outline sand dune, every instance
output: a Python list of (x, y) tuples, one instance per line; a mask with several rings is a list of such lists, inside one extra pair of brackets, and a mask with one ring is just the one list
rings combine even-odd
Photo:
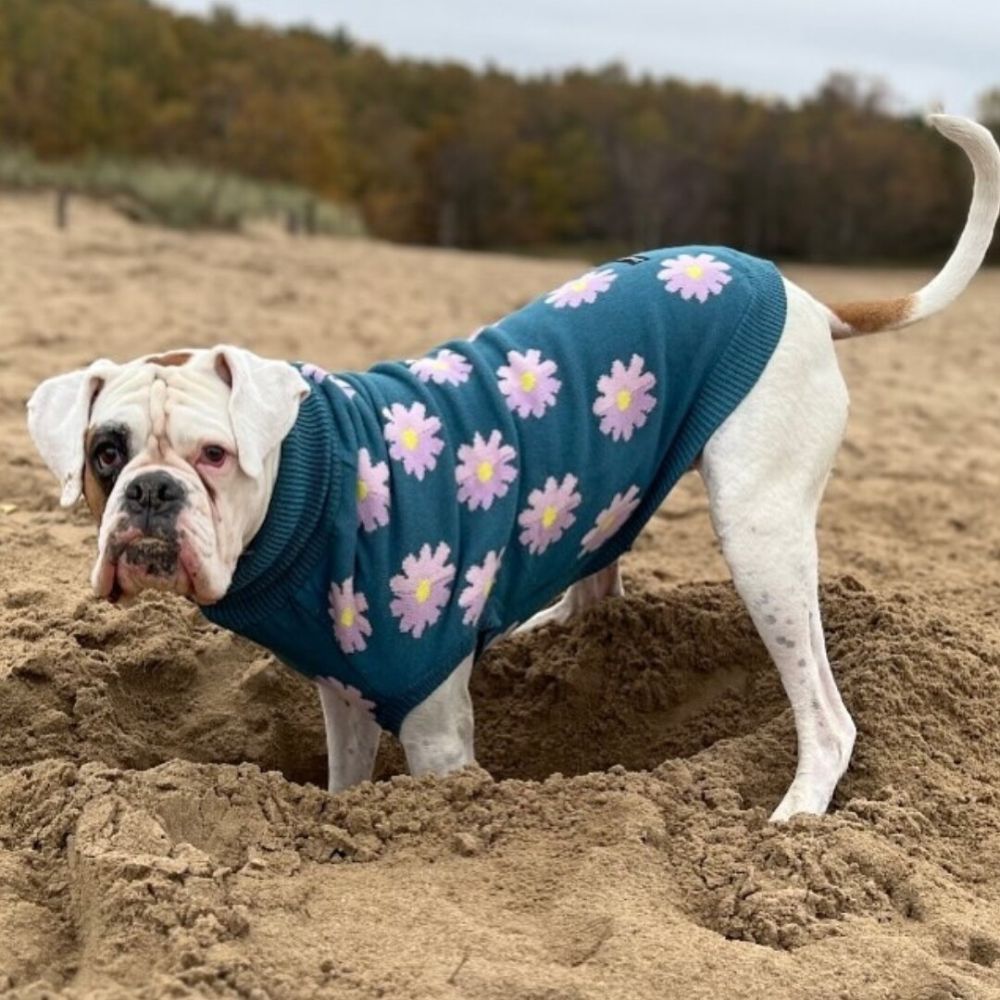
[[(574, 624), (498, 645), (480, 664), (475, 680), (480, 770), (441, 780), (401, 777), (398, 747), (385, 739), (376, 783), (328, 797), (320, 710), (311, 686), (257, 649), (209, 625), (186, 603), (156, 595), (125, 609), (96, 604), (86, 586), (96, 531), (83, 510), (65, 512), (23, 426), (23, 403), (38, 379), (101, 355), (122, 359), (159, 348), (236, 341), (264, 353), (349, 369), (466, 333), (572, 275), (576, 264), (398, 248), (365, 241), (296, 241), (265, 229), (241, 237), (187, 236), (132, 227), (98, 208), (76, 205), (70, 232), (54, 231), (47, 200), (6, 198), (0, 210), (0, 570), (0, 993), (18, 997), (531, 998), (974, 998), (1000, 995), (1000, 520), (1000, 274), (985, 274), (952, 312), (920, 328), (838, 346), (853, 402), (851, 424), (821, 515), (822, 594), (831, 658), (859, 730), (857, 753), (828, 817), (774, 827), (765, 821), (794, 770), (794, 731), (778, 679), (725, 575), (697, 480), (684, 480), (626, 559), (626, 592)], [(790, 276), (833, 299), (916, 288), (924, 273), (793, 268)]]

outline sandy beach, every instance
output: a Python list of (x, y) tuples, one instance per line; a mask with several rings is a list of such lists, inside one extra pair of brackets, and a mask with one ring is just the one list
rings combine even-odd
[[(188, 235), (134, 226), (100, 207), (74, 203), (70, 230), (56, 231), (48, 198), (5, 196), (0, 212), (0, 608), (0, 993), (14, 997), (477, 998), (504, 1000), (775, 998), (938, 1000), (1000, 996), (1000, 272), (985, 272), (951, 311), (919, 327), (837, 346), (852, 399), (851, 421), (820, 515), (822, 601), (831, 661), (859, 731), (855, 756), (827, 817), (766, 822), (794, 772), (794, 729), (779, 679), (732, 587), (711, 530), (701, 481), (686, 476), (624, 560), (626, 592), (571, 624), (497, 644), (474, 674), (479, 769), (441, 780), (407, 778), (396, 742), (384, 737), (375, 782), (329, 797), (321, 714), (313, 687), (261, 650), (208, 624), (189, 603), (155, 594), (126, 609), (97, 603), (87, 587), (96, 531), (84, 506), (67, 512), (24, 427), (24, 403), (38, 380), (101, 356), (122, 360), (159, 349), (233, 342), (270, 355), (352, 370), (466, 334), (576, 274), (581, 263), (407, 248), (363, 240), (297, 239), (264, 227), (240, 236)], [(882, 297), (915, 289), (930, 271), (789, 267), (788, 275), (822, 298)]]

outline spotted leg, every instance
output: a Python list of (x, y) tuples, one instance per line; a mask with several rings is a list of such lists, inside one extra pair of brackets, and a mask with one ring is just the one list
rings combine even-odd
[(348, 701), (333, 687), (318, 682), (317, 687), (319, 692), (325, 723), (328, 759), (328, 791), (334, 793), (371, 778), (380, 737), (381, 729), (370, 713), (360, 706)]
[(758, 383), (707, 443), (699, 467), (706, 483), (712, 520), (736, 586), (779, 672), (792, 707), (797, 736), (798, 756), (794, 780), (771, 818), (782, 821), (797, 813), (822, 814), (850, 760), (856, 729), (839, 693), (826, 653), (818, 601), (818, 573), (815, 522), (819, 501), (846, 421), (847, 395), (833, 352), (826, 321), (803, 292), (788, 285), (788, 318), (782, 339)]
[(606, 596), (623, 596), (624, 592), (619, 565), (617, 560), (605, 568), (578, 581), (568, 588), (559, 601), (552, 606), (537, 613), (516, 629), (515, 634), (532, 631), (550, 623), (563, 624), (584, 611), (599, 604)]

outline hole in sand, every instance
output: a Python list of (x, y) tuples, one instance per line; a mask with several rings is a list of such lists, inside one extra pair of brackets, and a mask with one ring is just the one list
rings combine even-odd
[(787, 708), (777, 675), (739, 599), (728, 585), (695, 585), (656, 597), (639, 595), (608, 600), (572, 622), (499, 643), (480, 663), (473, 680), (479, 760), (494, 776), (540, 779), (554, 772), (579, 774), (620, 764), (629, 769), (652, 769), (668, 758), (693, 755), (721, 739), (746, 734)]

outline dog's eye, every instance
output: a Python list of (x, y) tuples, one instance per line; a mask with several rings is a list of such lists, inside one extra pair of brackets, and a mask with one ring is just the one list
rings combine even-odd
[(123, 463), (124, 456), (120, 447), (112, 442), (104, 442), (97, 447), (92, 455), (97, 471), (102, 474), (107, 474), (121, 467)]
[(200, 457), (200, 462), (208, 465), (217, 467), (223, 465), (227, 456), (227, 452), (222, 446), (210, 444), (203, 446)]

